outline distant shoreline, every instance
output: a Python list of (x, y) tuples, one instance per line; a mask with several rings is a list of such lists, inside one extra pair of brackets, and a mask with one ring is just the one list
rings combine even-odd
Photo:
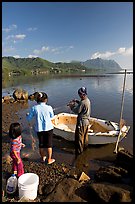
[[(126, 72), (123, 70), (119, 72), (106, 73), (109, 74), (124, 74)], [(129, 74), (133, 74), (133, 71), (128, 71), (127, 69), (126, 73)]]
[[(58, 76), (63, 77), (108, 77), (113, 74), (123, 74), (126, 72), (112, 72), (112, 73), (98, 74), (67, 74), (55, 75), (56, 77), (60, 77)], [(129, 74), (133, 74), (133, 71), (128, 71), (125, 73)]]

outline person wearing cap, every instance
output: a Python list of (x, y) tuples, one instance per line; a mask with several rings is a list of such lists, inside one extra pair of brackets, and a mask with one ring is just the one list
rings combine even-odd
[(85, 150), (88, 146), (88, 129), (90, 116), (91, 110), (91, 103), (87, 95), (87, 89), (84, 87), (80, 87), (78, 91), (78, 94), (81, 100), (80, 101), (75, 99), (71, 101), (68, 105), (75, 114), (78, 114), (77, 119), (77, 121), (75, 133), (75, 158)]
[(41, 158), (41, 162), (43, 162), (44, 163), (46, 159), (45, 148), (47, 148), (48, 158), (48, 164), (52, 164), (56, 160), (52, 158), (52, 147), (53, 129), (53, 125), (51, 120), (54, 115), (53, 108), (49, 105), (46, 104), (48, 100), (48, 98), (47, 94), (43, 92), (39, 92), (36, 99), (37, 103), (37, 105), (35, 105), (31, 108), (29, 113), (26, 114), (26, 119), (30, 122), (34, 116), (36, 120), (35, 126), (35, 130), (36, 130), (39, 141), (39, 151)]

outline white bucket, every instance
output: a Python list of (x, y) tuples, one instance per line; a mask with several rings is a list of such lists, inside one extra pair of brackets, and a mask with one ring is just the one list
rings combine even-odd
[(25, 173), (21, 175), (18, 179), (19, 196), (19, 198), (25, 197), (25, 198), (33, 200), (37, 197), (37, 193), (39, 182), (39, 176), (33, 173)]

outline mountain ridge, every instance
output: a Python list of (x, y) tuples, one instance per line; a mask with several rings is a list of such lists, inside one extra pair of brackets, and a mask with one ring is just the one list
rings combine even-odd
[(99, 58), (87, 60), (83, 62), (81, 61), (72, 61), (69, 63), (64, 62), (60, 62), (54, 63), (39, 57), (35, 58), (15, 58), (11, 56), (7, 56), (9, 57), (2, 57), (2, 74), (18, 73), (19, 74), (31, 74), (36, 73), (34, 74), (45, 73), (52, 73), (79, 72), (89, 72), (95, 70), (118, 71), (122, 69), (118, 63), (113, 60), (106, 60)]

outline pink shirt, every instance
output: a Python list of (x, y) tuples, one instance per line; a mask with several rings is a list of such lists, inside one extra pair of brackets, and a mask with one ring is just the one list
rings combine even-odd
[(21, 135), (19, 136), (15, 139), (11, 139), (10, 143), (11, 141), (11, 147), (10, 151), (12, 152), (13, 151), (20, 152), (22, 144), (22, 136)]

